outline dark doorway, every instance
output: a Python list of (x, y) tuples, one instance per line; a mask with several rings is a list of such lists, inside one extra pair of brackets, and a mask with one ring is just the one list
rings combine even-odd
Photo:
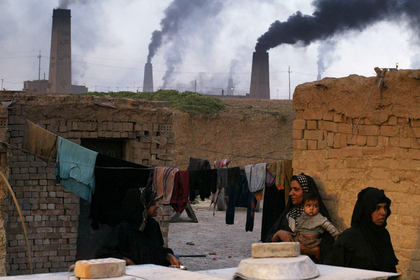
[[(98, 230), (93, 230), (91, 226), (91, 219), (89, 219), (90, 207), (90, 203), (80, 197), (80, 208), (78, 232), (77, 247), (76, 260), (87, 260), (95, 258), (95, 254), (105, 237), (112, 228), (109, 226), (100, 224)], [(91, 150), (116, 158), (123, 159), (124, 155), (124, 141), (107, 140), (97, 139), (82, 139), (81, 146), (85, 147)]]

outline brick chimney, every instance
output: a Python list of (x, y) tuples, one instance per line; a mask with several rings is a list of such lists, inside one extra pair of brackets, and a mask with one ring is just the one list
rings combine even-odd
[(72, 93), (71, 55), (71, 14), (69, 9), (53, 9), (53, 16), (52, 30), (51, 43), (50, 64), (49, 73), (49, 86), (48, 93), (53, 94), (68, 94)]
[(153, 71), (152, 64), (149, 62), (148, 61), (145, 65), (144, 75), (143, 86), (143, 92), (153, 92)]
[(269, 71), (269, 65), (268, 52), (253, 52), (252, 70), (251, 77), (250, 94), (250, 98), (261, 99), (270, 99)]

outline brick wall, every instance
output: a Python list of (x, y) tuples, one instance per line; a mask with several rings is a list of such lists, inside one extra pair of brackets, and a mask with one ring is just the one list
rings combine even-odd
[[(2, 95), (2, 101), (14, 99), (14, 103), (9, 107), (8, 118), (9, 153), (9, 180), (20, 206), (28, 235), (34, 273), (65, 271), (76, 260), (79, 219), (79, 197), (54, 182), (55, 163), (51, 161), (47, 164), (36, 157), (21, 150), (25, 118), (58, 135), (79, 144), (84, 139), (118, 140), (124, 142), (123, 159), (145, 165), (172, 166), (172, 159), (167, 142), (173, 142), (173, 133), (171, 132), (172, 120), (171, 112), (166, 108), (168, 104), (164, 102), (150, 102), (125, 99), (117, 99), (70, 96), (53, 97), (44, 95), (28, 95), (19, 94), (12, 96)], [(27, 256), (25, 238), (16, 207), (10, 198), (1, 200), (0, 206), (6, 204), (4, 226), (7, 235), (6, 244), (7, 251), (6, 270), (8, 275), (29, 274), (29, 264)], [(169, 224), (167, 218), (159, 217), (166, 244)], [(7, 170), (7, 162), (1, 154), (2, 169)], [(0, 263), (4, 256), (0, 249)], [(2, 235), (0, 222), (0, 244)]]
[[(7, 186), (3, 179), (0, 179), (0, 276), (6, 276), (6, 269), (5, 265), (6, 261), (6, 237), (4, 217), (4, 213), (6, 208), (7, 194)], [(1, 165), (0, 170), (7, 179), (9, 173), (8, 162), (8, 149), (6, 144), (3, 144), (8, 142), (7, 127), (8, 113), (6, 107), (0, 104), (0, 140), (2, 143), (0, 143), (0, 161)]]
[[(386, 194), (392, 201), (392, 214), (388, 220), (388, 228), (399, 263), (397, 270), (403, 274), (403, 279), (420, 279), (420, 213), (418, 209), (420, 205), (420, 119), (417, 99), (419, 82), (410, 76), (418, 72), (406, 70), (387, 73), (385, 77), (385, 87), (372, 87), (377, 79), (355, 76), (339, 79), (324, 79), (318, 82), (304, 84), (297, 87), (294, 96), (294, 107), (296, 111), (296, 119), (293, 125), (294, 151), (293, 156), (294, 174), (302, 172), (315, 177), (323, 197), (335, 223), (343, 230), (350, 226), (351, 215), (360, 190), (367, 187), (373, 187), (384, 189)], [(368, 100), (370, 90), (373, 94)]]

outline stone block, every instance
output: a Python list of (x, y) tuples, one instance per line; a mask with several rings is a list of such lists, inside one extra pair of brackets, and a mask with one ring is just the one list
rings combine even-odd
[(363, 126), (359, 126), (359, 134), (362, 135), (367, 135), (365, 136), (373, 135), (377, 136), (379, 133), (379, 126), (373, 125), (365, 125)]
[(380, 130), (380, 134), (378, 135), (384, 136), (393, 137), (398, 135), (399, 133), (399, 128), (395, 126), (381, 126)]
[(304, 133), (304, 139), (307, 140), (324, 140), (323, 138), (324, 135), (322, 131), (316, 130), (305, 130)]
[(318, 141), (314, 140), (308, 140), (308, 150), (317, 150), (318, 148)]
[(321, 140), (319, 141), (318, 142), (318, 148), (316, 149), (321, 150), (326, 149), (328, 146), (328, 141), (326, 140)]
[(378, 144), (378, 137), (376, 136), (367, 136), (367, 146), (372, 147), (376, 147)]
[(303, 112), (303, 118), (306, 120), (322, 120), (323, 116), (323, 115), (322, 111), (318, 110), (310, 110), (308, 109)]
[(388, 119), (388, 120), (387, 124), (391, 126), (393, 126), (397, 125), (398, 121), (398, 118), (395, 116), (390, 116)]
[[(357, 135), (357, 140), (356, 141), (358, 146), (365, 146), (367, 142), (367, 137), (365, 136)], [(355, 137), (356, 137), (356, 136), (352, 136)]]
[(418, 119), (412, 119), (411, 122), (412, 127), (420, 127), (420, 120)]
[(318, 129), (318, 121), (314, 120), (308, 120), (307, 123), (307, 129), (311, 130), (315, 130)]
[(399, 143), (400, 142), (399, 146), (402, 148), (410, 148), (411, 146), (411, 139), (409, 138), (400, 138), (400, 139)]
[(293, 133), (293, 139), (300, 140), (303, 138), (303, 130), (299, 129), (293, 129), (292, 135)]
[(338, 130), (338, 124), (334, 122), (326, 121), (325, 121), (323, 125), (323, 126), (326, 131), (337, 132)]
[(307, 150), (307, 141), (305, 140), (295, 140), (293, 143), (294, 150)]
[(338, 123), (337, 126), (337, 130), (339, 133), (343, 133), (352, 134), (353, 130), (352, 125), (343, 123)]
[(329, 121), (333, 121), (334, 117), (334, 113), (332, 112), (324, 112), (323, 115), (323, 120)]
[(126, 262), (123, 260), (112, 258), (108, 258), (104, 259), (100, 259), (88, 260), (77, 261), (75, 265), (75, 276), (79, 278), (92, 279), (101, 278), (105, 278), (120, 277), (125, 275), (126, 271)]
[(283, 257), (281, 258), (290, 257), (296, 257), (300, 255), (300, 247), (298, 242), (276, 242), (272, 243), (256, 243), (252, 244), (252, 258), (270, 258)]
[(333, 120), (333, 121), (337, 123), (341, 123), (343, 119), (343, 115), (338, 113), (334, 113)]

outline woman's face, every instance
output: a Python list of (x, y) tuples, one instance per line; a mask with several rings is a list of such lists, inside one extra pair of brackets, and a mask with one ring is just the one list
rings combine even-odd
[(302, 203), (303, 195), (303, 191), (298, 181), (297, 180), (293, 180), (292, 182), (291, 180), (291, 190), (289, 194), (289, 196), (291, 200), (293, 205), (298, 205)]
[(372, 216), (372, 221), (375, 225), (380, 226), (382, 226), (385, 222), (387, 217), (388, 209), (388, 205), (385, 203), (380, 203), (378, 204), (377, 204), (375, 209), (373, 213), (371, 214)]
[(158, 210), (159, 206), (157, 202), (155, 202), (155, 204), (151, 206), (150, 207), (148, 211), (148, 216), (151, 217), (156, 217), (158, 214)]

